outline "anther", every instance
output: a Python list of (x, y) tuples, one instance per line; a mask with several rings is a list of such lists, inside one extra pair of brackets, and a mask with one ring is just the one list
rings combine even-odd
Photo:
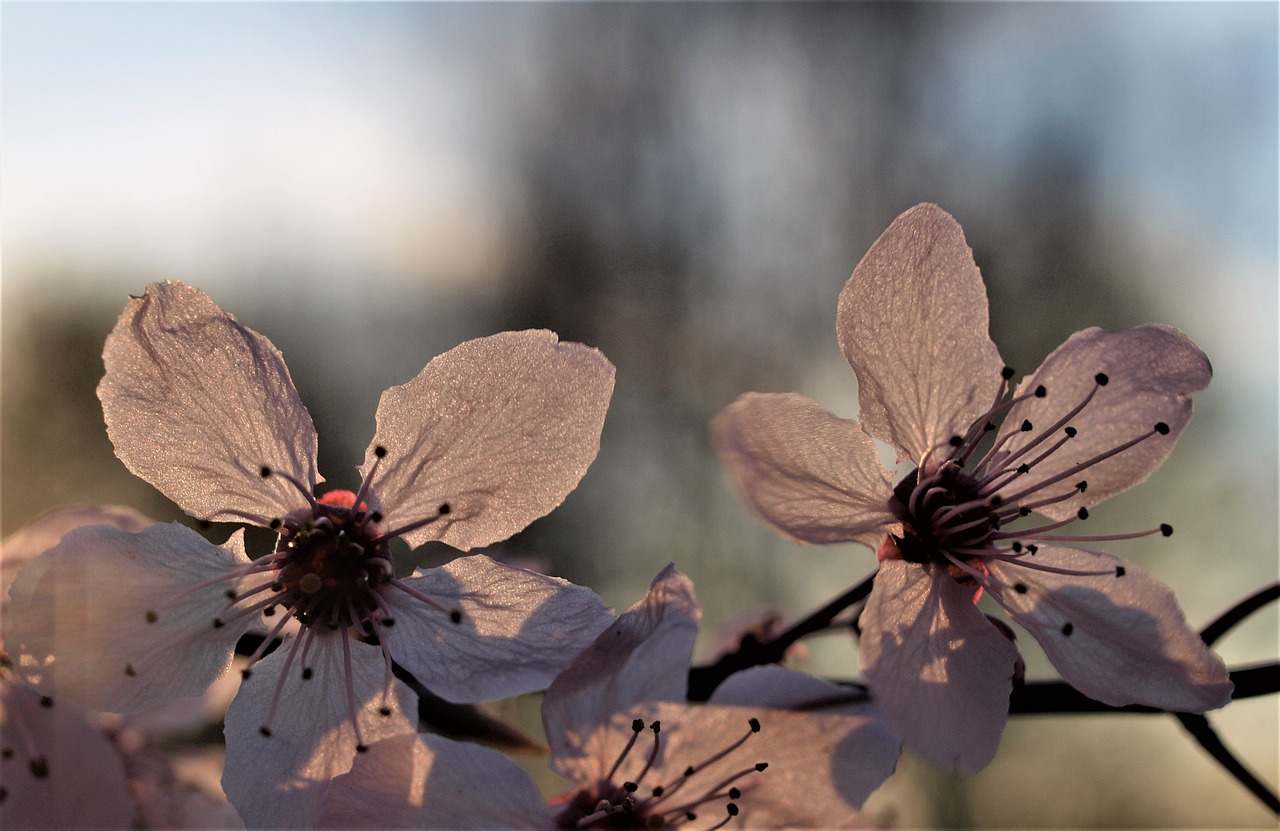
[(272, 731), (268, 726), (264, 725), (259, 728), (259, 732), (261, 736), (268, 738), (272, 736)]
[(1023, 432), (1030, 432), (1034, 429), (1032, 423), (1028, 420), (1024, 420), (1020, 426), (1020, 430)]
[(450, 621), (455, 624), (459, 624), (462, 619), (462, 615), (461, 611), (457, 609), (450, 610), (449, 617)]
[(1089, 515), (1088, 509), (1082, 506), (1078, 509), (1077, 514), (1078, 519), (1083, 520), (1087, 519)]
[(1028, 590), (1027, 586), (1022, 583), (1017, 583), (1014, 587), (1015, 591), (1020, 594), (1026, 594)]
[(361, 753), (367, 752), (368, 748), (367, 745), (361, 744), (356, 744), (356, 752)]
[(136, 671), (132, 665), (127, 663), (124, 669), (124, 674), (129, 677), (136, 677)]
[(1171, 525), (1162, 523), (1159, 527), (1162, 535), (1168, 537), (1172, 535), (1173, 529)]
[(958, 435), (953, 435), (949, 440), (950, 446), (954, 447), (958, 447), (962, 446), (964, 442), (962, 437)]
[(727, 804), (727, 809), (729, 816), (737, 816), (739, 812), (738, 806), (731, 802)]
[(391, 715), (393, 711), (388, 707), (384, 706), (379, 708), (379, 714), (382, 716), (387, 717)]
[(53, 704), (53, 700), (50, 696), (44, 695), (39, 698), (39, 706), (47, 709), (52, 708)]
[(1044, 398), (1047, 394), (1047, 389), (1042, 385), (1038, 385), (1034, 392), (1035, 397), (1040, 398)]
[(638, 718), (633, 720), (632, 725), (633, 732), (638, 733), (642, 732), (645, 727), (643, 720)]
[(1018, 474), (1027, 474), (1030, 470), (1030, 466), (1026, 463), (1022, 463), (1017, 469)]
[(1121, 577), (1126, 575), (1126, 569), (1122, 566), (1116, 566), (1115, 571), (1116, 577)]
[(305, 681), (306, 680), (311, 680), (314, 675), (313, 668), (309, 667), (304, 667), (301, 673), (301, 679)]
[(271, 476), (272, 472), (271, 468), (266, 466), (262, 466), (259, 472), (260, 476), (265, 479)]
[(1104, 373), (1099, 373), (1095, 374), (1095, 379), (1096, 383), (1100, 386), (1106, 386), (1109, 380), (1108, 376)]
[(386, 448), (380, 445), (375, 447), (374, 452), (375, 457), (380, 459), (385, 457), (387, 453)]
[(41, 755), (40, 757), (34, 758), (30, 761), (30, 770), (32, 775), (37, 779), (46, 779), (49, 775), (49, 769), (47, 759)]
[(438, 513), (443, 516), (451, 513), (451, 507), (449, 503), (445, 502), (446, 503), (441, 503), (438, 509)]
[(1161, 435), (1168, 435), (1170, 431), (1169, 425), (1164, 422), (1159, 422), (1154, 426), (1154, 430)]
[(735, 800), (741, 798), (741, 792), (738, 788), (734, 787), (729, 790), (728, 793), (729, 798)]
[(1075, 488), (1081, 493), (1086, 492), (1087, 488), (1087, 480), (1081, 480), (1080, 482), (1076, 483)]
[(228, 589), (224, 591), (224, 596), (229, 600), (235, 600), (236, 596), (236, 593), (234, 589)]
[(768, 762), (755, 763), (754, 768), (757, 772), (761, 772), (768, 768)]
[(380, 523), (383, 518), (383, 514), (375, 510), (370, 515), (370, 520), (374, 523)]
[(225, 625), (223, 621), (218, 618), (214, 618), (212, 624), (213, 628), (221, 628)]
[(242, 678), (243, 680), (247, 680), (251, 677), (252, 673), (251, 669), (246, 668), (241, 670)]
[(12, 759), (15, 754), (13, 748), (9, 747), (6, 747), (0, 750), (0, 758), (7, 760)]
[(1061, 627), (1061, 631), (1064, 636), (1070, 636), (1074, 630), (1073, 623), (1067, 622)]
[(626, 792), (631, 793), (635, 793), (639, 787), (637, 783), (628, 781), (623, 783), (623, 788)]
[(152, 610), (148, 610), (145, 614), (145, 619), (147, 623), (154, 623), (158, 620), (158, 616), (156, 612)]
[(283, 524), (281, 518), (273, 518), (270, 522), (268, 526), (271, 530), (278, 530)]
[(749, 719), (748, 723), (753, 734), (754, 733), (759, 733), (761, 728), (760, 722), (757, 718), (753, 717)]
[(1001, 371), (1001, 375), (1002, 379), (1007, 381), (1011, 379), (1015, 373), (1015, 371), (1012, 367), (1004, 366)]

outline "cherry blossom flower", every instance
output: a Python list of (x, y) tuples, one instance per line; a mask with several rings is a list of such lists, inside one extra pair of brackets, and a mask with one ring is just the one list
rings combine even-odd
[(347, 773), (335, 779), (326, 797), (322, 822), (339, 826), (454, 828), (691, 828), (808, 826), (843, 827), (857, 821), (863, 800), (893, 771), (901, 744), (860, 692), (776, 666), (749, 669), (727, 678), (704, 706), (684, 704), (689, 663), (700, 614), (690, 580), (670, 566), (655, 579), (646, 597), (617, 619), (548, 689), (541, 711), (552, 754), (552, 767), (574, 783), (572, 790), (549, 802), (543, 799), (526, 772), (505, 755), (488, 748), (432, 736), (398, 736), (373, 745)]
[[(899, 216), (862, 259), (839, 297), (837, 331), (840, 344), (858, 379), (860, 420), (841, 419), (806, 397), (793, 394), (745, 394), (714, 419), (712, 435), (732, 484), (761, 520), (786, 536), (803, 543), (861, 542), (877, 550), (881, 566), (861, 618), (863, 671), (881, 707), (909, 745), (939, 766), (977, 770), (995, 755), (1019, 656), (1009, 637), (974, 605), (983, 591), (1035, 637), (1063, 678), (1087, 695), (1110, 705), (1141, 704), (1194, 713), (1226, 704), (1233, 690), (1224, 665), (1191, 630), (1170, 591), (1137, 566), (1089, 547), (1089, 543), (1173, 532), (1168, 525), (1131, 534), (1098, 535), (1063, 533), (1099, 502), (1144, 480), (1169, 454), (1192, 413), (1191, 394), (1206, 387), (1212, 374), (1207, 358), (1187, 336), (1169, 326), (1150, 324), (1114, 332), (1091, 328), (1074, 334), (1015, 388), (990, 336), (983, 281), (957, 222), (938, 207), (924, 203)], [(886, 443), (912, 468), (896, 482), (881, 464), (874, 438)], [(1026, 519), (1034, 511), (1049, 521)]]
[(331, 491), (317, 498), (316, 435), (279, 352), (266, 338), (241, 325), (195, 288), (166, 281), (129, 302), (105, 346), (106, 374), (99, 387), (110, 438), (124, 464), (200, 520), (248, 522), (280, 533), (274, 552), (254, 561), (246, 556), (240, 530), (219, 547), (179, 524), (152, 526), (133, 535), (105, 525), (78, 529), (21, 572), (14, 584), (15, 623), (25, 675), (43, 688), (66, 693), (97, 710), (131, 711), (202, 690), (228, 667), (235, 644), (247, 630), (268, 627), (227, 715), (226, 792), (249, 825), (304, 825), (321, 786), (373, 740), (414, 729), (412, 696), (392, 675), (396, 663), (438, 694), (458, 703), (505, 697), (544, 686), (613, 619), (595, 594), (566, 581), (504, 566), (477, 554), (401, 579), (393, 570), (390, 542), (439, 540), (464, 551), (505, 539), (562, 502), (594, 458), (613, 383), (613, 367), (599, 352), (544, 331), (509, 332), (469, 341), (432, 360), (414, 380), (383, 393), (357, 491)]

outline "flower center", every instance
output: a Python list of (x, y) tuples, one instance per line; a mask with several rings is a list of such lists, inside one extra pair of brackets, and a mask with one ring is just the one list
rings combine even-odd
[[(982, 438), (994, 430), (996, 422), (1018, 402), (1048, 395), (1045, 385), (1006, 399), (1013, 371), (1005, 368), (995, 404), (972, 424), (965, 435), (949, 439), (949, 452), (936, 467), (912, 470), (895, 487), (889, 508), (902, 524), (902, 535), (889, 537), (878, 553), (879, 559), (900, 559), (919, 564), (935, 563), (946, 567), (961, 582), (981, 582), (985, 559), (1000, 559), (1046, 570), (1059, 570), (1030, 564), (1041, 543), (1056, 542), (1074, 543), (1128, 539), (1160, 533), (1168, 537), (1173, 531), (1169, 525), (1132, 533), (1101, 535), (1060, 535), (1056, 530), (1089, 517), (1087, 507), (1080, 506), (1073, 516), (1036, 527), (1016, 530), (1006, 527), (1030, 515), (1032, 511), (1078, 498), (1088, 488), (1087, 478), (1080, 478), (1088, 469), (1170, 429), (1164, 422), (1049, 477), (1033, 476), (1033, 471), (1078, 436), (1077, 428), (1069, 423), (1088, 407), (1108, 379), (1102, 372), (1094, 376), (1094, 388), (1053, 424), (1040, 430), (1025, 419), (1016, 431), (1008, 431), (975, 461)], [(1021, 435), (1028, 437), (1014, 450), (1008, 450), (1011, 437)]]
[[(660, 721), (648, 725), (653, 735), (653, 743), (638, 774), (617, 784), (619, 773), (645, 729), (644, 721), (636, 718), (632, 724), (632, 735), (607, 775), (594, 785), (578, 791), (557, 819), (560, 828), (671, 828), (695, 824), (710, 805), (724, 804), (724, 815), (714, 813), (701, 831), (717, 831), (741, 813), (738, 802), (750, 788), (750, 777), (767, 770), (768, 762), (757, 762), (737, 769), (719, 764), (743, 754), (737, 753), (761, 727), (759, 719), (750, 718), (747, 733), (710, 756), (684, 768), (680, 774), (655, 784), (645, 779), (658, 779), (655, 763), (664, 753)], [(674, 760), (664, 759), (662, 767), (678, 768)]]

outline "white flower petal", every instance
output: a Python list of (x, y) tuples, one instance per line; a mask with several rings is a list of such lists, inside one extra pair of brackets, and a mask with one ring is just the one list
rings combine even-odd
[(138, 532), (156, 522), (131, 508), (120, 506), (67, 506), (50, 510), (25, 525), (4, 541), (0, 557), (0, 602), (8, 593), (9, 585), (20, 567), (57, 544), (65, 534), (74, 529), (90, 525), (109, 525), (128, 532)]
[(896, 521), (887, 506), (893, 491), (889, 473), (881, 466), (875, 444), (856, 421), (838, 418), (820, 405), (801, 395), (748, 393), (724, 409), (711, 423), (712, 438), (731, 482), (748, 506), (767, 524), (792, 539), (809, 543), (861, 542), (873, 548)]
[[(798, 810), (817, 820), (816, 825), (837, 824), (814, 811), (812, 806), (796, 806), (793, 801), (808, 799), (815, 794), (805, 785), (817, 783), (834, 789), (848, 806), (857, 808), (895, 769), (902, 742), (878, 709), (858, 690), (774, 665), (739, 671), (725, 680), (708, 699), (708, 706), (732, 705), (755, 709), (762, 723), (760, 753), (770, 764), (770, 771), (778, 770), (767, 778), (778, 822), (784, 822)], [(820, 777), (813, 771), (820, 762), (828, 765), (827, 774)], [(760, 822), (753, 797), (751, 822)], [(783, 710), (803, 711), (779, 714)]]
[(22, 684), (0, 680), (0, 744), (7, 754), (0, 770), (0, 828), (128, 828), (134, 823), (134, 807), (126, 781), (123, 760), (118, 749), (81, 709), (62, 699), (53, 700), (51, 706), (42, 706), (42, 695)]
[[(440, 568), (420, 570), (403, 583), (444, 607), (440, 609), (391, 586), (382, 593), (395, 622), (384, 630), (387, 644), (396, 660), (433, 692), (451, 701), (466, 703), (507, 697), (546, 687), (612, 620), (612, 616), (595, 593), (564, 580), (496, 563), (483, 554), (457, 559)], [(461, 612), (459, 622), (451, 621), (450, 610)]]
[(598, 725), (609, 723), (613, 716), (643, 702), (672, 701), (685, 702), (689, 669), (700, 613), (691, 581), (670, 565), (656, 577), (645, 597), (624, 613), (564, 670), (549, 687), (542, 704), (543, 722), (553, 756), (553, 767), (565, 776), (581, 781), (605, 775), (632, 732), (598, 731)]
[(897, 449), (899, 462), (907, 458), (929, 471), (926, 456), (944, 446), (950, 437), (962, 433), (994, 403), (1004, 362), (989, 336), (986, 289), (958, 222), (934, 204), (920, 204), (900, 215), (871, 247), (854, 271), (839, 297), (837, 331), (842, 350), (857, 375), (862, 428)]
[[(227, 752), (222, 782), (226, 795), (249, 827), (313, 827), (331, 779), (350, 770), (356, 753), (357, 740), (347, 696), (348, 675), (342, 646), (343, 632), (310, 630), (306, 665), (314, 673), (304, 681), (300, 655), (295, 655), (285, 678), (281, 679), (293, 641), (288, 641), (252, 668), (252, 676), (244, 681), (227, 712), (225, 726)], [(394, 681), (389, 699), (384, 700), (385, 664), (380, 648), (350, 640), (350, 680), (363, 742), (367, 745), (391, 736), (415, 733), (416, 700), (404, 685)], [(270, 737), (261, 734), (273, 701), (278, 695), (278, 703), (270, 722)], [(379, 712), (385, 703), (392, 713), (385, 716)]]
[[(1050, 518), (1061, 519), (1074, 515), (1081, 506), (1091, 506), (1146, 479), (1165, 460), (1192, 414), (1191, 394), (1208, 386), (1212, 372), (1207, 357), (1186, 335), (1169, 326), (1150, 324), (1118, 331), (1091, 328), (1075, 333), (1046, 359), (1039, 369), (1019, 385), (1019, 394), (1044, 386), (1047, 394), (1043, 398), (1031, 397), (1011, 408), (999, 435), (1011, 434), (1005, 448), (1010, 454), (1055, 424), (1086, 397), (1096, 387), (1095, 375), (1103, 372), (1108, 379), (1084, 410), (1068, 422), (1078, 433), (1059, 450), (1001, 489), (1006, 494), (1021, 492), (1148, 432), (1160, 421), (1168, 427), (1167, 435), (1157, 434), (1028, 498), (1037, 499), (1071, 491), (1078, 481), (1087, 481), (1087, 489), (1067, 500), (1038, 509)], [(1022, 461), (1029, 461), (1049, 446), (1055, 435), (1025, 455)], [(1032, 423), (1032, 431), (1020, 431), (1024, 420)]]
[(361, 475), (368, 475), (379, 447), (387, 451), (373, 480), (372, 499), (384, 516), (384, 528), (393, 530), (436, 516), (442, 505), (449, 505), (446, 518), (403, 535), (412, 546), (436, 538), (464, 551), (507, 538), (558, 506), (579, 481), (598, 452), (601, 429), (613, 388), (614, 368), (599, 351), (576, 343), (561, 343), (552, 331), (504, 332), (464, 343), (432, 360), (412, 382), (386, 390), (377, 409), (377, 432), (367, 451)]
[(150, 285), (143, 297), (130, 300), (103, 349), (106, 373), (98, 388), (115, 453), (132, 472), (156, 487), (189, 513), (202, 519), (263, 522), (309, 505), (299, 489), (280, 476), (262, 477), (263, 467), (290, 475), (310, 491), (319, 480), (315, 467), (316, 435), (309, 416), (299, 399), (280, 352), (266, 338), (241, 325), (198, 290), (174, 281)]
[(974, 588), (959, 585), (943, 568), (889, 559), (882, 564), (861, 619), (862, 630), (861, 655), (864, 673), (880, 708), (911, 749), (936, 766), (949, 770), (958, 765), (969, 774), (984, 767), (996, 752), (1007, 714), (1018, 650), (972, 603)]
[[(152, 525), (136, 535), (105, 525), (88, 526), (67, 533), (57, 546), (24, 566), (12, 585), (6, 635), (7, 647), (15, 657), (17, 671), (44, 690), (71, 698), (89, 709), (132, 712), (179, 697), (201, 694), (228, 667), (236, 640), (256, 621), (252, 616), (235, 619), (216, 629), (212, 622), (226, 602), (225, 591), (236, 586), (234, 571), (248, 561), (239, 542), (239, 531), (226, 546), (214, 546), (190, 529), (176, 524)], [(196, 590), (192, 587), (206, 581), (217, 581)]]
[(1142, 704), (1178, 712), (1200, 712), (1228, 704), (1234, 689), (1224, 663), (1189, 626), (1172, 591), (1136, 565), (1105, 554), (1043, 545), (1028, 563), (1078, 571), (1104, 571), (1101, 575), (1089, 576), (1057, 574), (994, 560), (987, 564), (991, 575), (1000, 585), (991, 586), (991, 596), (1040, 642), (1047, 656), (1065, 680), (1085, 695), (1112, 706)]
[(358, 754), (349, 772), (336, 777), (326, 793), (316, 825), (327, 827), (458, 829), (553, 829), (555, 811), (541, 797), (528, 774), (510, 758), (490, 748), (427, 734), (397, 736), (371, 744), (367, 753)]

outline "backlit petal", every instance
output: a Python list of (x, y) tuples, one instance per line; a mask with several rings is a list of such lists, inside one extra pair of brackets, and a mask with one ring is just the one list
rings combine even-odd
[(549, 330), (506, 332), (464, 343), (432, 360), (412, 382), (386, 390), (378, 405), (376, 433), (360, 472), (367, 476), (380, 446), (386, 450), (373, 481), (373, 499), (390, 531), (437, 515), (444, 504), (449, 513), (439, 521), (403, 535), (413, 546), (435, 538), (464, 550), (505, 539), (558, 506), (579, 481), (598, 452), (601, 429), (613, 388), (614, 368), (599, 351), (576, 343), (563, 343)]
[(875, 444), (856, 421), (839, 418), (817, 403), (801, 395), (748, 393), (724, 409), (711, 423), (712, 438), (731, 482), (746, 503), (767, 524), (792, 539), (809, 543), (861, 542), (873, 547), (895, 521), (887, 506), (893, 490), (889, 475), (879, 460)]
[(908, 746), (932, 764), (949, 771), (958, 765), (967, 774), (983, 768), (994, 756), (1007, 715), (1017, 650), (973, 604), (973, 588), (959, 585), (944, 568), (889, 559), (882, 563), (862, 617), (861, 663), (878, 705)]
[(426, 734), (397, 736), (371, 744), (367, 753), (358, 754), (350, 771), (335, 778), (324, 797), (317, 825), (326, 827), (457, 829), (548, 829), (554, 827), (554, 809), (543, 800), (528, 774), (510, 758), (490, 748)]
[(1061, 547), (1040, 547), (1030, 564), (1080, 571), (1104, 571), (1102, 575), (1090, 576), (1049, 573), (1009, 562), (991, 561), (988, 566), (992, 578), (1000, 584), (991, 588), (992, 597), (1038, 640), (1062, 678), (1086, 695), (1110, 705), (1142, 704), (1178, 712), (1200, 712), (1228, 704), (1233, 687), (1223, 661), (1207, 647), (1186, 620), (1171, 590), (1134, 564), (1104, 554)]
[[(1095, 375), (1103, 372), (1108, 379), (1081, 413), (1068, 422), (1078, 433), (1059, 450), (1002, 489), (1007, 494), (1023, 491), (1148, 432), (1160, 421), (1169, 427), (1166, 435), (1157, 434), (1038, 493), (1033, 499), (1069, 492), (1078, 481), (1087, 481), (1087, 489), (1064, 501), (1040, 508), (1043, 514), (1059, 520), (1075, 514), (1081, 506), (1091, 506), (1142, 481), (1163, 463), (1192, 414), (1191, 394), (1208, 386), (1212, 372), (1207, 357), (1186, 335), (1170, 326), (1151, 324), (1118, 331), (1091, 328), (1075, 333), (1046, 359), (1039, 369), (1019, 385), (1018, 393), (1045, 386), (1045, 398), (1030, 397), (1012, 408), (999, 434), (1012, 434), (1005, 448), (1012, 453), (1067, 414), (1096, 387)], [(1026, 433), (1019, 428), (1028, 420), (1034, 428)], [(1034, 450), (1024, 460), (1035, 458)]]
[(261, 524), (308, 504), (298, 489), (280, 476), (261, 477), (263, 467), (291, 475), (310, 491), (319, 480), (315, 468), (316, 436), (310, 417), (299, 399), (280, 352), (266, 338), (241, 325), (198, 290), (174, 281), (150, 285), (144, 297), (131, 299), (105, 344), (106, 374), (97, 389), (116, 454), (132, 472), (156, 487), (190, 514), (203, 519), (237, 521), (248, 519)]
[(837, 331), (842, 350), (858, 377), (860, 420), (865, 431), (895, 447), (900, 462), (906, 458), (929, 471), (923, 460), (955, 435), (962, 434), (993, 403), (1001, 380), (1002, 360), (988, 333), (988, 308), (984, 284), (958, 222), (934, 204), (919, 204), (899, 216), (872, 246), (855, 269), (839, 297)]
[[(395, 659), (437, 695), (456, 702), (473, 702), (507, 697), (546, 687), (614, 618), (592, 591), (564, 580), (496, 563), (484, 555), (456, 559), (440, 568), (420, 570), (403, 582), (411, 589), (442, 605), (440, 609), (391, 586), (383, 594), (395, 623), (383, 630)], [(460, 621), (451, 621), (450, 610), (460, 611)]]
[[(253, 667), (252, 677), (244, 681), (226, 714), (226, 758), (222, 783), (228, 798), (249, 827), (313, 827), (330, 779), (351, 769), (358, 745), (347, 696), (347, 673), (342, 646), (343, 632), (314, 632), (305, 664), (314, 673), (304, 681), (300, 657), (296, 655), (278, 691), (291, 643), (287, 642)], [(384, 700), (385, 664), (379, 648), (350, 640), (351, 682), (363, 742), (367, 745), (391, 736), (414, 733), (417, 704), (406, 686), (394, 681), (389, 699)], [(272, 699), (279, 694), (279, 702), (270, 723), (271, 736), (263, 736), (260, 729), (266, 723)], [(384, 716), (378, 710), (386, 703), (392, 714)]]
[(688, 675), (700, 613), (691, 581), (670, 565), (655, 578), (647, 594), (614, 622), (553, 681), (542, 702), (543, 723), (553, 753), (553, 766), (564, 775), (582, 782), (604, 775), (632, 733), (597, 730), (599, 725), (609, 723), (613, 716), (643, 702), (685, 701)]
[(57, 546), (24, 566), (12, 585), (5, 644), (15, 658), (17, 672), (43, 690), (69, 697), (89, 709), (132, 712), (181, 696), (200, 695), (228, 667), (236, 640), (256, 621), (249, 617), (229, 621), (218, 629), (212, 624), (226, 600), (223, 592), (237, 584), (231, 579), (193, 589), (197, 584), (230, 575), (247, 561), (237, 535), (225, 546), (214, 546), (190, 529), (176, 524), (152, 525), (136, 535), (102, 524), (68, 532)]

